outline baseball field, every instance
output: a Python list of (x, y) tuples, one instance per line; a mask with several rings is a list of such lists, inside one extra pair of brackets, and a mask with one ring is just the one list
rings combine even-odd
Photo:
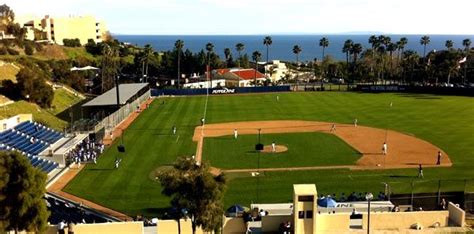
[[(472, 98), (463, 97), (408, 94), (370, 94), (343, 92), (293, 93), (210, 96), (205, 110), (206, 96), (165, 98), (155, 100), (124, 133), (99, 159), (97, 165), (87, 165), (66, 187), (64, 191), (132, 216), (137, 214), (156, 215), (168, 208), (168, 198), (162, 195), (160, 184), (154, 179), (155, 171), (170, 165), (176, 157), (196, 155), (198, 159), (208, 161), (217, 171), (224, 171), (229, 182), (225, 197), (226, 206), (236, 203), (248, 206), (252, 202), (268, 203), (292, 201), (292, 183), (315, 183), (319, 193), (379, 192), (384, 190), (384, 183), (388, 183), (393, 193), (410, 193), (412, 181), (416, 184), (414, 192), (436, 192), (438, 187), (438, 180), (443, 180), (443, 191), (474, 189), (474, 103)], [(274, 142), (281, 151), (258, 153), (253, 149), (258, 140), (258, 128), (261, 129), (261, 142), (268, 147)], [(417, 178), (417, 168), (420, 163), (424, 165), (424, 178)], [(127, 152), (119, 155), (116, 147), (122, 140)], [(388, 143), (388, 154), (384, 156), (381, 151), (384, 140)], [(443, 152), (441, 165), (436, 165), (437, 151)], [(119, 168), (114, 170), (114, 162), (117, 157), (123, 158)], [(204, 130), (200, 126), (200, 119), (206, 114)], [(236, 140), (232, 132), (236, 127), (240, 133)], [(261, 171), (260, 176), (251, 176), (259, 167)], [(329, 131), (333, 123), (337, 126), (337, 131)], [(172, 126), (177, 126), (177, 134), (172, 134)], [(354, 119), (358, 120), (358, 127), (353, 126)]]

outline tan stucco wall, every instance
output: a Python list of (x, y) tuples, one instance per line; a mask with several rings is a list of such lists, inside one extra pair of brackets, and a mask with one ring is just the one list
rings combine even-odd
[[(417, 223), (421, 224), (422, 227), (426, 228), (431, 226), (438, 222), (439, 222), (440, 226), (444, 227), (448, 225), (448, 219), (449, 211), (423, 211), (419, 212), (397, 212), (375, 213), (371, 213), (370, 218), (370, 229), (409, 229), (413, 225)], [(363, 228), (367, 230), (367, 214), (363, 214)]]
[(337, 231), (349, 231), (350, 221), (350, 214), (345, 213), (347, 214), (317, 214), (316, 217), (316, 221), (317, 225), (316, 228), (318, 233), (322, 231), (329, 231), (329, 230), (334, 232)]
[(464, 211), (451, 202), (449, 202), (448, 206), (449, 218), (451, 221), (453, 223), (458, 226), (463, 227), (466, 225), (465, 220), (465, 211)]
[[(15, 127), (17, 125), (22, 122), (28, 121), (32, 121), (32, 114), (19, 114), (6, 119), (1, 119), (0, 122), (0, 131), (1, 131)], [(4, 128), (5, 126), (5, 129)]]
[(262, 217), (262, 231), (265, 232), (274, 232), (278, 231), (279, 227), (281, 223), (289, 221), (292, 222), (293, 220), (293, 216), (266, 216)]
[(55, 43), (62, 45), (63, 43), (63, 39), (72, 39), (79, 38), (81, 44), (86, 44), (89, 38), (90, 39), (96, 40), (97, 33), (96, 30), (99, 27), (96, 27), (96, 21), (94, 17), (88, 16), (82, 17), (57, 18), (53, 18), (52, 23), (55, 25), (52, 29), (54, 32)]
[[(160, 220), (157, 226), (157, 230), (159, 234), (174, 234), (178, 233), (178, 224), (176, 221), (172, 220)], [(181, 222), (181, 233), (192, 233), (192, 224), (190, 220), (190, 219), (185, 220), (181, 218), (180, 224)], [(197, 228), (196, 233), (197, 234), (203, 234), (204, 232), (199, 228)]]
[[(86, 224), (78, 224), (74, 226), (74, 234), (94, 234), (98, 233), (105, 234), (143, 234), (144, 229), (143, 228), (143, 222), (119, 222), (115, 223), (108, 223)], [(50, 226), (45, 234), (57, 234), (57, 226)], [(67, 233), (67, 228), (65, 229), (66, 233)]]
[(237, 218), (225, 218), (223, 228), (223, 233), (228, 234), (234, 234), (241, 233), (245, 233), (246, 229), (245, 222), (244, 224), (243, 218), (239, 218), (241, 217)]

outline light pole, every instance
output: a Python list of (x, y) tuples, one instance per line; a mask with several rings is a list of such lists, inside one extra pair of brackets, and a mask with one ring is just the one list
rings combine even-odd
[(371, 201), (373, 198), (373, 194), (369, 192), (370, 193), (367, 193), (365, 197), (368, 202), (368, 214), (367, 229), (367, 234), (371, 233), (370, 232), (370, 205)]

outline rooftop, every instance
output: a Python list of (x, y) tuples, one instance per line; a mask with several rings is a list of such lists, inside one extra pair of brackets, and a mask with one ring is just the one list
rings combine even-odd
[[(120, 103), (121, 105), (126, 104), (128, 100), (138, 93), (141, 90), (146, 87), (147, 87), (147, 83), (133, 83), (129, 84), (120, 84), (119, 87)], [(115, 105), (117, 104), (116, 95), (116, 88), (113, 88), (101, 95), (82, 105), (83, 107), (98, 106), (108, 106)]]

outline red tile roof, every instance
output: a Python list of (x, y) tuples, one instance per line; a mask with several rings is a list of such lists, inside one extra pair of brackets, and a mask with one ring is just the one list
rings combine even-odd
[[(240, 70), (230, 71), (234, 74), (244, 80), (253, 80), (255, 77), (255, 69), (244, 69)], [(257, 79), (261, 78), (265, 78), (265, 75), (257, 71), (256, 73), (256, 77)]]

